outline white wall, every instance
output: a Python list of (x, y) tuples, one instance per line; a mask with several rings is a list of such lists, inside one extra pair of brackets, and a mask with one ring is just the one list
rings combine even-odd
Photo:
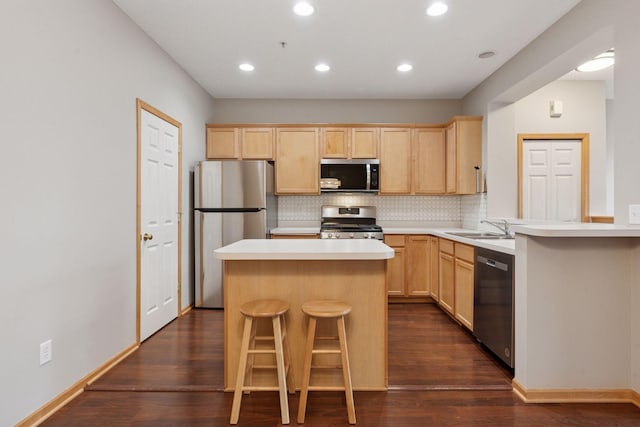
[(452, 116), (461, 114), (462, 104), (461, 100), (311, 100), (293, 99), (289, 100), (277, 99), (215, 99), (215, 106), (216, 111), (215, 123), (443, 123), (448, 121)]
[[(47, 0), (5, 0), (0, 17), (0, 94), (0, 119), (2, 131), (2, 160), (0, 170), (0, 267), (4, 303), (0, 315), (0, 425), (13, 425), (136, 341), (136, 101), (138, 97), (183, 123), (184, 205), (183, 305), (190, 303), (189, 232), (189, 170), (196, 159), (204, 158), (204, 124), (213, 118), (213, 100), (109, 0), (68, 0), (52, 2)], [(53, 362), (39, 367), (39, 343), (53, 339)]]
[[(590, 154), (589, 161), (590, 172), (589, 176), (590, 192), (589, 202), (591, 215), (605, 215), (607, 211), (606, 200), (606, 170), (607, 158), (606, 135), (606, 110), (605, 85), (603, 81), (575, 81), (560, 80), (551, 83), (523, 98), (515, 103), (515, 129), (516, 135), (522, 133), (589, 133)], [(550, 100), (560, 100), (563, 104), (563, 113), (561, 117), (551, 118), (549, 114), (549, 104)], [(510, 176), (500, 170), (502, 180), (507, 179), (513, 183), (517, 182), (517, 175)], [(513, 144), (518, 140), (514, 135)], [(517, 160), (517, 148), (515, 152)]]

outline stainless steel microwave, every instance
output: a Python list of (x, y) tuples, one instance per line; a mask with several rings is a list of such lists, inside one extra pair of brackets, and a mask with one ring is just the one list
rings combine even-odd
[(375, 159), (321, 159), (321, 174), (320, 187), (322, 192), (366, 192), (377, 193), (379, 189), (379, 177), (380, 169), (379, 160)]

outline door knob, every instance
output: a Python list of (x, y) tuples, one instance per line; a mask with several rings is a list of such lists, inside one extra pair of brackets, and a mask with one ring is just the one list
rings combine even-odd
[(142, 238), (144, 242), (145, 241), (151, 240), (153, 239), (153, 235), (148, 233), (145, 233)]

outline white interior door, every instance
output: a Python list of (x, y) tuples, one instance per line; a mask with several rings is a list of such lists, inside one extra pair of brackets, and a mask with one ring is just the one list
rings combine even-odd
[(523, 218), (528, 219), (554, 221), (581, 221), (581, 142), (577, 140), (524, 140), (523, 145), (522, 208)]
[(144, 110), (141, 110), (141, 140), (140, 179), (141, 205), (140, 268), (141, 273), (140, 284), (140, 337), (141, 341), (147, 338), (176, 317), (178, 313), (178, 221), (179, 217), (178, 194), (179, 179), (178, 168), (179, 133), (176, 126)]

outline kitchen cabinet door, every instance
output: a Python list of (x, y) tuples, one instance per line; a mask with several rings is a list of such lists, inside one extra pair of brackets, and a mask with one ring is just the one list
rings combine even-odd
[(482, 168), (482, 117), (468, 116), (455, 116), (446, 129), (446, 192), (456, 194), (472, 194), (476, 192), (477, 184), (477, 176), (476, 167)]
[(412, 236), (408, 236), (407, 247), (407, 296), (430, 296), (431, 264), (430, 251), (431, 243), (430, 236), (426, 235), (416, 235)]
[(439, 258), (438, 262), (439, 274), (438, 284), (439, 302), (440, 306), (452, 315), (455, 315), (454, 308), (455, 302), (454, 297), (455, 293), (455, 267), (454, 242), (446, 239), (439, 239)]
[(240, 157), (239, 142), (239, 130), (236, 128), (207, 128), (206, 145), (206, 159), (236, 159)]
[(430, 274), (430, 294), (433, 299), (437, 302), (439, 302), (439, 238), (432, 236), (430, 238), (431, 242), (430, 247), (430, 265), (431, 269)]
[(351, 151), (350, 149), (351, 158), (378, 158), (379, 134), (379, 128), (352, 128), (351, 133)]
[(380, 131), (380, 194), (409, 194), (411, 191), (411, 129), (407, 128), (382, 128)]
[(454, 293), (455, 297), (455, 318), (461, 322), (464, 326), (473, 332), (473, 313), (474, 291), (474, 247), (458, 243), (455, 243), (455, 269), (454, 273), (455, 281), (455, 289)]
[(387, 260), (387, 272), (386, 274), (387, 290), (389, 296), (405, 296), (405, 247), (391, 247), (394, 251), (394, 258)]
[(387, 275), (386, 273), (387, 291), (389, 296), (405, 296), (406, 280), (406, 268), (405, 245), (406, 240), (404, 235), (386, 235), (384, 238), (384, 242), (394, 250), (394, 258), (387, 260)]
[(441, 128), (419, 128), (414, 130), (412, 140), (412, 155), (414, 156), (413, 167), (413, 194), (441, 194), (445, 193), (446, 175), (446, 158), (445, 129)]
[(335, 128), (329, 127), (331, 128), (323, 128), (321, 132), (321, 140), (322, 158), (350, 158), (350, 135), (349, 128), (343, 128), (339, 127)]
[(274, 128), (243, 128), (241, 134), (241, 155), (242, 159), (270, 160), (274, 159)]
[(319, 194), (319, 181), (320, 177), (319, 168), (319, 130), (315, 128), (278, 128), (276, 132), (276, 160), (275, 164), (276, 184), (276, 194)]

